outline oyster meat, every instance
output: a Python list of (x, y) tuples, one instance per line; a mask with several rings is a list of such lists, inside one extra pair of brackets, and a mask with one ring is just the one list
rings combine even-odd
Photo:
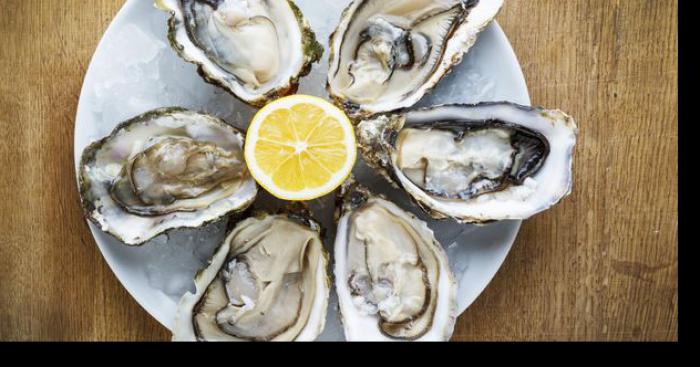
[(561, 111), (522, 106), (504, 102), (472, 105), (448, 105), (376, 116), (360, 122), (357, 130), (360, 149), (366, 162), (381, 172), (389, 181), (402, 188), (428, 213), (436, 219), (449, 218), (464, 222), (481, 222), (506, 219), (524, 219), (548, 208), (570, 193), (572, 182), (572, 158), (577, 129), (573, 119)]
[(495, 18), (504, 0), (356, 0), (344, 11), (339, 24), (330, 39), (330, 56), (327, 89), (332, 99), (354, 117), (364, 116), (410, 106), (414, 104), (457, 64), (476, 41), (478, 34)]
[(113, 235), (128, 245), (138, 245), (167, 230), (182, 227), (198, 227), (227, 215), (247, 208), (253, 201), (257, 192), (257, 186), (247, 169), (243, 157), (243, 136), (239, 131), (217, 118), (179, 108), (164, 108), (148, 112), (120, 124), (109, 136), (91, 144), (82, 153), (79, 181), (83, 206), (87, 216), (104, 231)]
[(261, 213), (238, 223), (212, 257), (207, 267), (198, 273), (195, 278), (196, 293), (185, 293), (179, 302), (173, 333), (173, 341), (301, 341), (314, 340), (324, 328), (330, 287), (327, 271), (327, 255), (320, 240), (318, 224), (301, 216), (289, 214), (272, 215)]
[(350, 180), (343, 186), (341, 210), (335, 242), (335, 282), (346, 340), (380, 341), (403, 340), (437, 341), (449, 339), (453, 331), (456, 315), (456, 284), (445, 253), (426, 223), (383, 198), (373, 195), (365, 188)]
[(199, 72), (205, 80), (221, 87), (248, 104), (260, 107), (270, 100), (296, 92), (300, 77), (309, 73), (312, 64), (319, 59), (323, 51), (322, 46), (316, 42), (314, 34), (301, 12), (292, 1), (248, 0), (155, 0), (156, 7), (171, 13), (169, 24), (169, 40), (174, 50), (186, 61), (199, 65)]

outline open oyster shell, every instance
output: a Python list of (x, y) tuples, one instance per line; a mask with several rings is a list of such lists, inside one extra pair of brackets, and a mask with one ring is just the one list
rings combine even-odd
[(86, 216), (103, 230), (129, 245), (139, 245), (168, 230), (184, 227), (199, 227), (232, 213), (244, 210), (252, 203), (257, 193), (257, 186), (247, 169), (243, 157), (243, 136), (238, 130), (215, 117), (178, 108), (161, 108), (142, 114), (118, 125), (110, 135), (84, 148), (80, 164), (79, 183), (82, 203)]
[(374, 195), (351, 179), (343, 185), (339, 202), (339, 219), (334, 247), (335, 263), (334, 273), (340, 311), (346, 339), (350, 341), (391, 341), (406, 340), (433, 341), (448, 340), (452, 334), (456, 317), (456, 283), (444, 251), (425, 222), (381, 197)]
[(503, 0), (356, 0), (351, 3), (343, 13), (339, 24), (330, 39), (330, 55), (327, 90), (332, 99), (353, 117), (365, 117), (372, 114), (389, 111), (414, 105), (424, 95), (455, 65), (461, 62), (463, 54), (467, 52), (476, 41), (478, 35), (495, 17), (503, 4)]
[(463, 222), (482, 222), (507, 219), (525, 219), (548, 208), (570, 193), (572, 182), (572, 161), (577, 129), (574, 119), (561, 111), (518, 105), (506, 102), (491, 102), (472, 105), (446, 105), (374, 116), (360, 122), (357, 129), (359, 147), (366, 162), (383, 174), (388, 181), (404, 189), (419, 206), (436, 219), (451, 218)]
[(297, 90), (299, 78), (309, 73), (312, 64), (320, 58), (324, 48), (316, 41), (313, 32), (301, 12), (291, 0), (272, 1), (266, 0), (154, 0), (157, 7), (170, 13), (168, 36), (172, 47), (184, 60), (198, 65), (199, 74), (208, 82), (219, 86), (248, 104), (259, 107), (273, 99), (293, 93)]
[(260, 213), (236, 224), (233, 229), (212, 257), (208, 265), (195, 276), (196, 293), (185, 293), (179, 302), (173, 332), (173, 341), (313, 341), (324, 329), (330, 286), (327, 272), (328, 256), (322, 244), (317, 223), (299, 214), (277, 214)]

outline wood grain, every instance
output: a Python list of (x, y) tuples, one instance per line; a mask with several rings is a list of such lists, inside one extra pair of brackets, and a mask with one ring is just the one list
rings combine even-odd
[[(677, 0), (509, 0), (497, 19), (507, 34), (522, 65), (534, 104), (563, 109), (576, 117), (580, 130), (575, 159), (574, 193), (556, 207), (527, 221), (504, 265), (482, 295), (459, 319), (453, 340), (676, 340), (678, 327), (677, 286), (677, 53)], [(95, 0), (48, 1), (30, 0), (4, 0), (0, 20), (0, 164), (6, 169), (0, 189), (0, 316), (0, 340), (169, 340), (170, 333), (138, 306), (112, 274), (97, 249), (80, 212), (73, 168), (73, 127), (79, 93), (86, 68), (102, 33), (121, 6), (123, 1)]]

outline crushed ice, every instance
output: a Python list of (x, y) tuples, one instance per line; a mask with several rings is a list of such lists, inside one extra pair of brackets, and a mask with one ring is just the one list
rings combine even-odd
[[(215, 115), (240, 128), (246, 128), (255, 111), (219, 88), (204, 82), (197, 73), (195, 66), (181, 60), (169, 46), (165, 37), (167, 14), (153, 10), (147, 24), (128, 24), (118, 29), (103, 58), (93, 61), (94, 74), (97, 81), (88, 96), (92, 118), (90, 137), (96, 139), (105, 136), (120, 122), (154, 108), (169, 106), (179, 106)], [(223, 220), (200, 229), (181, 229), (157, 237), (142, 246), (124, 250), (140, 262), (146, 265), (142, 269), (146, 281), (153, 288), (161, 291), (175, 303), (186, 291), (194, 291), (193, 277), (206, 263), (225, 236), (227, 221)], [(476, 61), (480, 48), (478, 43), (460, 64), (433, 91), (419, 102), (419, 106), (452, 102), (472, 103), (478, 101), (493, 100), (496, 88), (495, 82), (484, 74)], [(391, 187), (358, 160), (358, 166), (353, 170), (357, 178), (375, 191), (386, 195), (402, 207), (415, 213), (422, 219), (427, 221), (439, 240), (446, 248), (452, 268), (460, 278), (468, 266), (468, 258), (456, 253), (465, 248), (455, 244), (463, 243), (468, 233), (476, 229), (472, 226), (457, 226), (452, 222), (431, 220), (410, 203), (405, 194)], [(319, 63), (313, 65), (312, 72), (301, 81), (299, 93), (326, 97), (326, 73), (328, 62), (328, 39), (348, 1), (325, 0), (321, 6), (318, 0), (296, 0), (297, 4), (310, 22), (318, 40), (327, 48)], [(314, 216), (325, 227), (324, 242), (331, 254), (336, 229), (332, 221), (334, 201), (332, 194), (308, 203)], [(342, 328), (337, 314), (338, 306), (337, 296), (332, 289), (325, 329), (319, 340), (342, 340)], [(285, 204), (262, 192), (255, 207), (271, 210)]]

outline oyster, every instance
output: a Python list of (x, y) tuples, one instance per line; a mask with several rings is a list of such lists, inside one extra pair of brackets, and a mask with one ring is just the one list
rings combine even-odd
[(335, 242), (335, 278), (341, 316), (347, 340), (368, 340), (379, 341), (402, 340), (448, 340), (453, 332), (456, 315), (456, 284), (445, 253), (426, 223), (381, 197), (373, 196), (368, 190), (349, 180), (342, 188), (341, 216), (339, 220)]
[(476, 41), (478, 35), (494, 18), (503, 4), (503, 0), (356, 0), (344, 11), (339, 24), (330, 39), (330, 55), (327, 90), (335, 103), (345, 108), (353, 117), (364, 116), (410, 106), (414, 104), (457, 64)]
[(570, 193), (572, 182), (572, 156), (576, 138), (577, 128), (573, 118), (560, 111), (500, 102), (471, 105), (448, 105), (376, 116), (359, 122), (357, 132), (360, 149), (366, 162), (378, 170), (391, 182), (405, 190), (419, 206), (436, 219), (451, 218), (463, 222), (481, 222), (506, 219), (525, 219), (548, 208)]
[(110, 135), (90, 145), (83, 151), (80, 166), (79, 182), (83, 207), (87, 217), (107, 232), (128, 245), (138, 245), (167, 230), (182, 227), (198, 227), (230, 213), (243, 210), (252, 203), (257, 193), (257, 186), (247, 169), (243, 157), (243, 136), (239, 131), (217, 118), (179, 108), (162, 108), (145, 113), (118, 125)]
[(171, 13), (168, 36), (173, 49), (184, 59), (199, 66), (199, 73), (206, 81), (221, 87), (248, 104), (260, 107), (270, 100), (293, 93), (297, 90), (299, 79), (310, 71), (312, 63), (317, 62), (323, 51), (308, 23), (292, 1), (246, 0), (155, 0), (156, 7)]
[(173, 333), (173, 340), (186, 341), (271, 341), (314, 340), (324, 328), (330, 287), (327, 272), (327, 254), (324, 249), (319, 234), (319, 226), (315, 222), (296, 215), (271, 215), (262, 213), (238, 223), (212, 257), (208, 266), (198, 273), (195, 278), (196, 293), (185, 293), (179, 302)]

